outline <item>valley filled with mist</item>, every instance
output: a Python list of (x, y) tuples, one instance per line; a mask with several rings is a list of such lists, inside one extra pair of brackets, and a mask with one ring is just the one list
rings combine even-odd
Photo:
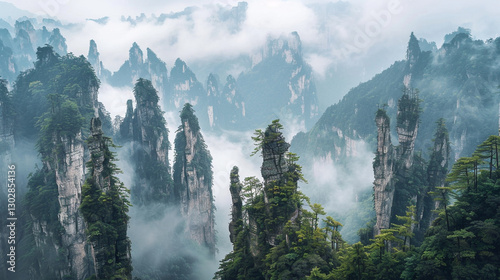
[(152, 0), (143, 3), (45, 0), (22, 3), (0, 1), (0, 165), (0, 217), (3, 226), (0, 230), (0, 279), (471, 279), (495, 279), (500, 277), (500, 171), (498, 146), (500, 142), (500, 41), (495, 1), (487, 1), (490, 7), (477, 7), (465, 1), (435, 4), (404, 1), (244, 1), (173, 1), (167, 4)]

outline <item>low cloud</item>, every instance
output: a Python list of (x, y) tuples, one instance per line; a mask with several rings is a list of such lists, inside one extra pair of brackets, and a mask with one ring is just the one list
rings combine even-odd
[(117, 115), (124, 116), (126, 112), (127, 107), (126, 102), (130, 99), (135, 102), (133, 91), (132, 87), (113, 87), (105, 82), (100, 85), (98, 100), (104, 104), (107, 111), (109, 112), (112, 119)]

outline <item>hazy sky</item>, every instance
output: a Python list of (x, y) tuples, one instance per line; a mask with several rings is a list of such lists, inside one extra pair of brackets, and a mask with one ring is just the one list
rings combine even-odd
[[(87, 54), (90, 38), (96, 41), (104, 66), (115, 72), (127, 58), (129, 47), (136, 41), (144, 51), (150, 46), (171, 68), (176, 58), (180, 57), (188, 63), (211, 62), (212, 60), (254, 53), (261, 48), (269, 36), (276, 37), (296, 30), (302, 39), (305, 59), (313, 66), (323, 95), (337, 98), (346, 93), (347, 89), (369, 79), (375, 74), (386, 68), (396, 60), (404, 59), (406, 45), (411, 32), (430, 41), (435, 41), (440, 47), (444, 35), (453, 31), (459, 26), (470, 28), (474, 37), (484, 39), (500, 36), (499, 0), (443, 0), (439, 1), (423, 0), (354, 0), (350, 1), (294, 0), (249, 0), (245, 19), (236, 32), (229, 27), (235, 23), (223, 20), (217, 15), (237, 5), (238, 1), (225, 0), (221, 1), (162, 1), (154, 0), (128, 1), (110, 0), (106, 1), (90, 0), (86, 1), (66, 0), (29, 0), (23, 1), (7, 0), (20, 8), (37, 15), (55, 17), (66, 23), (81, 23), (74, 30), (61, 30), (67, 40), (68, 50), (76, 54)], [(119, 20), (122, 15), (135, 17), (144, 12), (146, 16), (180, 12), (189, 6), (200, 7), (188, 15), (166, 20), (162, 25), (147, 21), (135, 25)], [(85, 19), (110, 16), (106, 26)], [(337, 100), (327, 100), (321, 104), (332, 104)], [(203, 83), (207, 77), (197, 77)], [(235, 65), (235, 72), (242, 70)]]

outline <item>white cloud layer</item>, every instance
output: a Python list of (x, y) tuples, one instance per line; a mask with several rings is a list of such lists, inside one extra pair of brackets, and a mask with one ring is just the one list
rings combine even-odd
[[(403, 59), (409, 35), (412, 31), (419, 37), (423, 37), (440, 45), (444, 35), (453, 31), (459, 26), (470, 28), (476, 38), (485, 39), (499, 35), (500, 18), (496, 15), (500, 7), (500, 2), (496, 0), (485, 0), (480, 3), (468, 0), (422, 1), (398, 0), (376, 0), (372, 1), (356, 0), (345, 1), (307, 0), (273, 0), (269, 1), (249, 0), (245, 19), (237, 32), (231, 32), (230, 21), (221, 20), (218, 16), (221, 11), (227, 11), (238, 5), (238, 0), (182, 1), (160, 1), (156, 0), (130, 1), (111, 0), (107, 1), (45, 0), (33, 0), (21, 1), (7, 0), (18, 7), (34, 14), (56, 17), (64, 22), (80, 23), (75, 29), (62, 31), (66, 37), (69, 50), (76, 54), (87, 54), (90, 39), (96, 40), (104, 65), (115, 72), (128, 56), (128, 50), (135, 41), (144, 49), (150, 47), (171, 67), (176, 58), (180, 57), (189, 64), (204, 62), (208, 65), (223, 58), (234, 58), (244, 54), (251, 54), (262, 47), (268, 37), (297, 31), (302, 39), (306, 59), (313, 67), (319, 79), (329, 79), (327, 89), (336, 86), (328, 92), (320, 92), (320, 97), (327, 99), (322, 106), (336, 102), (349, 88), (371, 77), (397, 60)], [(134, 18), (142, 13), (147, 16), (182, 12), (188, 6), (197, 6), (190, 14), (168, 19), (162, 24), (145, 21), (134, 25), (120, 20), (122, 15)], [(105, 26), (84, 19), (111, 17)], [(203, 81), (207, 77), (197, 77)]]

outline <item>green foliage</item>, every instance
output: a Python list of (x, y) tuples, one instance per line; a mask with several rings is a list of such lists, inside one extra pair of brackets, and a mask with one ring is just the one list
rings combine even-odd
[[(129, 218), (127, 214), (130, 204), (128, 200), (128, 189), (114, 176), (120, 171), (113, 162), (116, 156), (108, 149), (114, 146), (110, 138), (104, 137), (101, 133), (94, 133), (87, 141), (91, 147), (91, 159), (87, 164), (90, 169), (90, 174), (82, 188), (82, 198), (80, 209), (87, 225), (86, 232), (87, 237), (94, 249), (98, 269), (97, 273), (98, 279), (130, 279), (132, 269), (130, 259), (130, 242), (127, 236), (127, 230)], [(92, 122), (100, 127), (99, 119)]]
[[(190, 151), (186, 151), (186, 134), (191, 133), (192, 137), (197, 139), (194, 148), (194, 156), (189, 167), (197, 170), (198, 176), (203, 176), (205, 182), (208, 186), (212, 186), (213, 177), (212, 164), (212, 157), (200, 131), (198, 119), (194, 114), (194, 110), (190, 104), (186, 103), (180, 115), (182, 124), (179, 127), (174, 142), (175, 156), (175, 160), (173, 168), (174, 188), (175, 197), (180, 197), (181, 190), (187, 186), (180, 186), (182, 181), (181, 176), (185, 176), (182, 171), (186, 164), (186, 153), (190, 153)], [(189, 126), (189, 131), (186, 125), (186, 122)], [(211, 195), (212, 189), (209, 189)]]
[[(447, 187), (438, 188), (438, 198), (444, 206), (439, 211), (439, 216), (434, 222), (416, 256), (408, 259), (407, 266), (404, 275), (408, 279), (468, 279), (472, 277), (480, 279), (495, 279), (499, 277), (500, 253), (500, 221), (499, 217), (500, 193), (500, 187), (496, 170), (490, 171), (492, 145), (490, 141), (497, 137), (491, 137), (479, 146), (475, 156), (462, 158), (457, 161), (450, 172), (448, 180), (451, 184)], [(482, 153), (490, 161), (485, 164), (479, 164), (480, 160), (478, 153)], [(455, 200), (453, 204), (449, 205), (448, 195), (453, 195)], [(494, 159), (492, 169), (496, 163)]]
[[(65, 101), (72, 102), (77, 105), (79, 115), (85, 118), (84, 123), (89, 123), (94, 113), (94, 106), (97, 106), (95, 93), (99, 86), (99, 82), (91, 66), (83, 56), (77, 57), (71, 54), (61, 57), (54, 53), (53, 49), (49, 46), (38, 48), (37, 54), (38, 58), (34, 68), (20, 74), (17, 79), (12, 92), (12, 99), (16, 116), (16, 138), (26, 138), (31, 139), (35, 138), (41, 127), (35, 125), (47, 117), (46, 112), (54, 114)], [(88, 134), (88, 130), (83, 128), (84, 137)], [(72, 124), (68, 123), (64, 126)]]
[(38, 220), (47, 222), (48, 227), (51, 232), (60, 233), (61, 226), (58, 220), (58, 215), (60, 207), (58, 199), (58, 189), (54, 172), (48, 172), (47, 170), (41, 169), (30, 175), (28, 186), (28, 191), (24, 199), (25, 204), (29, 213)]
[(190, 103), (186, 103), (181, 111), (180, 116), (180, 117), (183, 122), (187, 121), (188, 122), (191, 129), (194, 133), (195, 134), (199, 132), (200, 128), (199, 124), (198, 119), (194, 114), (195, 111)]
[[(237, 238), (233, 242), (233, 251), (227, 255), (221, 263), (214, 279), (303, 279), (310, 274), (314, 267), (319, 274), (328, 273), (336, 264), (336, 252), (332, 247), (343, 243), (339, 231), (341, 224), (328, 217), (328, 221), (333, 221), (330, 226), (323, 228), (319, 227), (320, 216), (325, 215), (323, 207), (315, 203), (311, 204), (309, 199), (298, 190), (298, 180), (305, 180), (301, 172), (301, 166), (297, 164), (298, 156), (292, 153), (287, 153), (288, 145), (285, 141), (280, 131), (283, 127), (276, 119), (264, 132), (257, 130), (253, 138), (256, 144), (255, 154), (261, 150), (265, 153), (272, 149), (274, 156), (283, 158), (286, 162), (286, 169), (280, 179), (263, 183), (255, 177), (246, 177), (240, 194), (244, 198), (243, 217), (236, 230)], [(303, 208), (304, 203), (309, 203), (312, 213)], [(327, 232), (330, 240), (327, 239)]]
[(419, 89), (406, 89), (406, 87), (402, 96), (398, 101), (398, 106), (397, 127), (401, 127), (410, 130), (410, 131), (414, 129), (418, 123), (421, 110), (420, 106), (421, 100), (418, 98), (419, 94)]
[(271, 143), (278, 141), (278, 144), (284, 143), (284, 139), (282, 139), (282, 135), (280, 131), (283, 129), (283, 125), (279, 121), (279, 119), (277, 119), (272, 121), (272, 122), (268, 127), (264, 133), (261, 129), (255, 130), (253, 138), (255, 147), (251, 155), (252, 156), (256, 154), (263, 149), (263, 145)]

